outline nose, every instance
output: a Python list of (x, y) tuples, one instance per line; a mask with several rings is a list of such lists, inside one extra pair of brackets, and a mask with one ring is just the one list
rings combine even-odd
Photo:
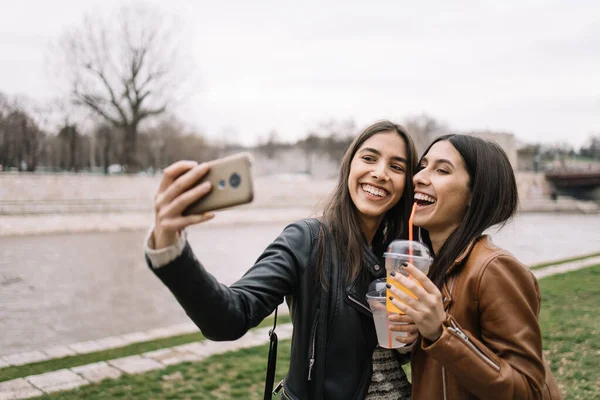
[(386, 164), (382, 162), (377, 162), (373, 167), (371, 174), (372, 177), (377, 180), (386, 181), (390, 178), (389, 177), (387, 173), (387, 168)]
[(413, 184), (415, 187), (420, 186), (425, 186), (430, 184), (429, 178), (425, 168), (423, 169), (422, 169), (413, 176)]

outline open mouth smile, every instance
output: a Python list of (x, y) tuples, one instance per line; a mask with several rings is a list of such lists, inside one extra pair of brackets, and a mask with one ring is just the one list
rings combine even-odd
[(417, 205), (417, 209), (423, 209), (432, 205), (436, 203), (437, 200), (431, 196), (420, 193), (415, 193), (414, 198), (414, 200)]
[(390, 196), (390, 194), (387, 190), (368, 184), (361, 184), (361, 188), (363, 192), (367, 195), (368, 198), (375, 199), (377, 200), (386, 198)]

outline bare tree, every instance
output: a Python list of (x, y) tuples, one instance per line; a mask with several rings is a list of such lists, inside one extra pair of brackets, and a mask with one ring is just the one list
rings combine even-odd
[(94, 133), (95, 137), (96, 149), (94, 156), (100, 163), (105, 174), (108, 174), (110, 166), (116, 158), (114, 154), (117, 152), (115, 144), (117, 133), (115, 127), (105, 124), (101, 124), (95, 128)]
[(592, 158), (593, 159), (600, 160), (600, 134), (592, 134), (586, 141), (580, 149), (580, 155), (584, 157)]
[(421, 114), (421, 115), (409, 117), (404, 121), (404, 125), (408, 130), (416, 145), (418, 153), (421, 154), (434, 139), (446, 133), (450, 133), (448, 127), (443, 123), (426, 114)]
[(140, 164), (136, 154), (138, 134), (140, 124), (151, 117), (164, 113), (175, 98), (183, 78), (177, 62), (177, 41), (170, 21), (153, 9), (139, 6), (123, 7), (114, 18), (105, 19), (95, 16), (86, 16), (83, 25), (64, 34), (59, 43), (59, 63), (66, 72), (70, 87), (70, 95), (74, 102), (92, 111), (108, 123), (124, 132), (121, 161), (131, 170), (139, 169)]
[(299, 141), (298, 144), (305, 151), (306, 159), (307, 171), (311, 171), (312, 158), (318, 153), (325, 154), (332, 160), (338, 162), (341, 160), (347, 148), (354, 138), (356, 133), (356, 122), (352, 119), (339, 120), (332, 118), (331, 119), (320, 121), (315, 128), (310, 130), (305, 138)]
[(144, 132), (140, 137), (140, 146), (144, 148), (145, 164), (155, 170), (161, 169), (178, 160), (184, 159), (200, 161), (204, 161), (216, 158), (221, 150), (210, 145), (201, 133), (190, 127), (172, 115), (166, 115), (160, 119), (156, 125), (148, 128)]
[(10, 112), (10, 106), (9, 108), (8, 98), (0, 91), (0, 171), (7, 165), (7, 161), (10, 159), (10, 155), (8, 154), (8, 150), (10, 139), (10, 133), (6, 119), (6, 118)]
[(0, 98), (0, 164), (9, 167), (16, 167), (20, 170), (35, 171), (42, 155), (45, 134), (40, 127), (44, 121), (46, 110), (30, 99), (23, 96), (17, 96), (10, 99), (2, 94)]
[(277, 152), (281, 146), (281, 141), (279, 135), (276, 130), (271, 130), (266, 140), (262, 143), (257, 146), (270, 160), (274, 158)]
[(81, 144), (81, 137), (75, 125), (72, 125), (65, 121), (63, 126), (58, 133), (58, 137), (62, 145), (61, 148), (62, 152), (61, 156), (61, 167), (69, 171), (77, 172), (80, 167), (79, 155)]

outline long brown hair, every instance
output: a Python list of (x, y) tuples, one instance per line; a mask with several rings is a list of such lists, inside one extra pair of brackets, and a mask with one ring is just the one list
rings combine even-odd
[[(384, 119), (369, 126), (351, 143), (342, 160), (337, 185), (324, 209), (322, 220), (329, 230), (329, 235), (337, 250), (342, 258), (344, 269), (343, 274), (348, 282), (353, 281), (361, 272), (363, 248), (366, 242), (362, 232), (357, 209), (350, 196), (348, 185), (351, 163), (356, 153), (363, 143), (371, 137), (379, 133), (395, 132), (404, 140), (406, 147), (408, 164), (405, 176), (405, 187), (403, 195), (396, 205), (387, 211), (373, 239), (373, 248), (376, 254), (381, 254), (389, 242), (398, 238), (404, 238), (408, 236), (407, 226), (413, 202), (414, 188), (412, 180), (417, 164), (417, 152), (413, 141), (405, 128)], [(317, 265), (317, 275), (323, 287), (327, 287), (327, 280), (323, 275), (323, 264), (322, 259)], [(321, 255), (324, 243), (324, 235), (319, 235), (319, 252)]]
[[(456, 149), (464, 160), (469, 177), (469, 188), (472, 194), (472, 200), (459, 226), (450, 235), (439, 250), (430, 269), (429, 277), (440, 289), (449, 269), (457, 258), (464, 252), (472, 241), (482, 235), (484, 231), (495, 225), (503, 225), (513, 217), (518, 207), (518, 194), (516, 181), (512, 167), (506, 154), (498, 144), (468, 135), (451, 134), (443, 136), (437, 139), (428, 147), (423, 156), (426, 156), (430, 148), (437, 142), (446, 140)], [(427, 231), (423, 231), (424, 241), (431, 246), (431, 242)]]

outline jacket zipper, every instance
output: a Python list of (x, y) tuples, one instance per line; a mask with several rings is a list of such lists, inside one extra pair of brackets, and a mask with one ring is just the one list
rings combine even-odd
[(272, 392), (273, 395), (277, 395), (283, 388), (283, 386), (284, 380), (281, 380)]
[(308, 381), (312, 381), (312, 374), (315, 362), (316, 344), (316, 335), (318, 324), (319, 315), (319, 311), (317, 311), (311, 334), (311, 352), (309, 360), (308, 377)]
[[(446, 384), (445, 371), (445, 367), (442, 367), (442, 374), (443, 394), (443, 400), (447, 400), (447, 391)], [(450, 297), (452, 297), (453, 288), (455, 281), (456, 277), (452, 277), (452, 280), (450, 284), (449, 293)]]
[(498, 365), (477, 347), (473, 342), (469, 340), (468, 336), (457, 326), (453, 320), (451, 320), (452, 327), (447, 328), (453, 332), (459, 337), (465, 341), (479, 356), (497, 371), (501, 370), (499, 365)]
[(446, 386), (445, 371), (445, 367), (442, 367), (442, 375), (443, 393), (443, 399), (446, 400), (447, 400), (447, 391)]
[(352, 297), (348, 294), (347, 297), (348, 295), (349, 300), (358, 305), (364, 309), (369, 313), (372, 314), (372, 311), (367, 307), (359, 301)]
[(284, 390), (283, 388), (281, 398), (285, 400), (292, 400), (292, 398), (286, 394), (288, 393), (285, 392), (285, 388)]

